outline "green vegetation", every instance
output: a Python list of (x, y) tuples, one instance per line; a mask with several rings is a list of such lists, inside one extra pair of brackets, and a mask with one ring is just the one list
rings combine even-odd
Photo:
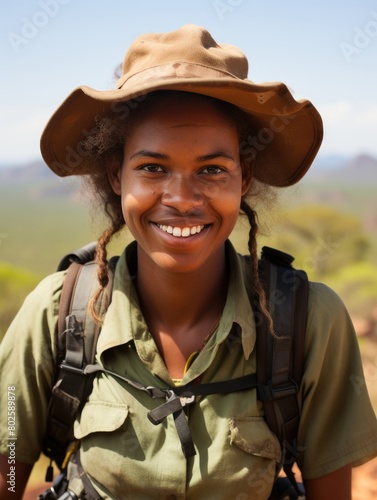
[(15, 186), (15, 187), (0, 189), (0, 213), (3, 214), (0, 226), (0, 261), (5, 261), (39, 274), (47, 274), (54, 271), (62, 255), (94, 239), (94, 230), (86, 207), (79, 199), (49, 196), (50, 197), (40, 197), (32, 189), (30, 193), (26, 186)]
[(377, 266), (371, 262), (359, 261), (350, 264), (328, 276), (325, 282), (332, 288), (337, 291), (347, 305), (351, 314), (366, 318), (375, 317), (377, 310)]
[(40, 276), (25, 270), (16, 267), (7, 263), (0, 263), (0, 341), (2, 338), (6, 329), (12, 320), (24, 299), (26, 294), (30, 292), (36, 285), (40, 279)]

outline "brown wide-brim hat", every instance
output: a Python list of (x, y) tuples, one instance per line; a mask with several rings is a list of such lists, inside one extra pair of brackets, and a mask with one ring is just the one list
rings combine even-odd
[(99, 91), (87, 86), (80, 86), (72, 92), (51, 117), (41, 137), (41, 152), (46, 163), (58, 176), (90, 174), (94, 162), (83, 146), (84, 141), (96, 127), (96, 116), (113, 112), (114, 116), (122, 116), (127, 119), (128, 114), (146, 94), (159, 90), (170, 90), (190, 92), (213, 97), (235, 105), (251, 115), (256, 128), (240, 149), (255, 159), (253, 170), (254, 177), (272, 186), (289, 186), (300, 180), (308, 170), (319, 149), (323, 135), (322, 120), (314, 106), (307, 100), (295, 100), (286, 86), (279, 82), (257, 84), (247, 79), (248, 63), (244, 54), (235, 46), (216, 43), (208, 31), (196, 25), (186, 25), (175, 31), (161, 34), (147, 34), (139, 37), (132, 43), (124, 59), (121, 76), (114, 90)]

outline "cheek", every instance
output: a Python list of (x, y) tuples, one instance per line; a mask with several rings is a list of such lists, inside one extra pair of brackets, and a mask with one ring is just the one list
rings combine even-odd
[(224, 225), (232, 228), (236, 223), (240, 212), (241, 198), (241, 187), (235, 190), (228, 189), (223, 191), (216, 197), (212, 198), (210, 204), (215, 211), (220, 215)]
[(145, 189), (134, 189), (130, 192), (131, 191), (123, 191), (122, 196), (122, 210), (125, 221), (127, 226), (131, 226), (139, 223), (142, 219), (144, 215), (148, 213), (150, 209), (152, 209), (155, 204), (155, 195), (153, 190), (143, 188)]
[(237, 175), (230, 179), (229, 179), (219, 186), (213, 186), (213, 194), (212, 198), (215, 199), (216, 198), (221, 205), (223, 211), (226, 211), (230, 214), (234, 212), (238, 213), (241, 201), (242, 195), (242, 179), (240, 175)]
[(127, 225), (134, 220), (137, 214), (140, 210), (141, 203), (139, 197), (133, 193), (122, 192), (122, 208), (124, 217)]
[(234, 173), (221, 180), (217, 180), (216, 182), (210, 181), (203, 181), (202, 193), (210, 200), (220, 199), (225, 201), (230, 204), (239, 204), (241, 199), (242, 193), (242, 187), (243, 183), (242, 179), (241, 170)]

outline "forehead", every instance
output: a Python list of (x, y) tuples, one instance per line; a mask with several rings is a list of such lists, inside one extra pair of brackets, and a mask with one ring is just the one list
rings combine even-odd
[(150, 129), (154, 127), (169, 129), (184, 127), (189, 127), (201, 129), (204, 128), (221, 129), (232, 136), (237, 132), (237, 128), (229, 110), (225, 111), (222, 105), (215, 100), (196, 94), (173, 92), (171, 94), (167, 93), (160, 97), (151, 99), (147, 98), (136, 112), (130, 124), (128, 137), (133, 134), (136, 130), (144, 129)]

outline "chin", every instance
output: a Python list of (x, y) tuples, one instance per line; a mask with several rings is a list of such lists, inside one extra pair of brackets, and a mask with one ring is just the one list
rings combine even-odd
[(188, 255), (180, 255), (174, 256), (170, 254), (157, 252), (152, 255), (152, 259), (157, 266), (163, 271), (179, 274), (189, 274), (199, 270), (204, 264), (198, 261), (197, 257), (193, 256), (191, 259), (186, 256)]

